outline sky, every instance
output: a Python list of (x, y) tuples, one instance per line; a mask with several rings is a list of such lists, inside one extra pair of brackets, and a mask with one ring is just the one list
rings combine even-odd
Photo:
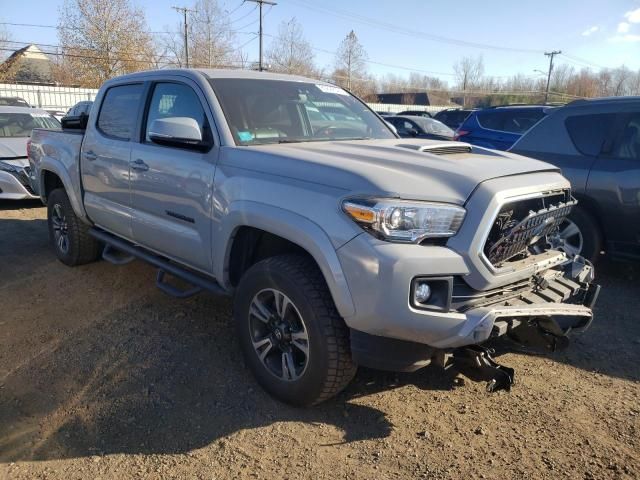
[[(378, 76), (387, 73), (407, 75), (412, 71), (432, 75), (453, 83), (453, 64), (462, 57), (482, 55), (487, 76), (506, 77), (519, 73), (532, 76), (541, 75), (534, 70), (548, 70), (548, 58), (544, 56), (544, 51), (561, 50), (564, 54), (556, 57), (556, 64), (568, 63), (576, 68), (589, 67), (593, 70), (624, 65), (634, 70), (640, 69), (640, 0), (537, 0), (532, 2), (505, 0), (468, 1), (422, 0), (277, 0), (277, 6), (265, 7), (264, 28), (266, 49), (281, 22), (294, 18), (301, 24), (307, 39), (313, 47), (317, 65), (329, 70), (334, 62), (334, 52), (343, 38), (353, 29), (369, 55), (369, 72)], [(0, 22), (55, 25), (63, 0), (1, 0)], [(254, 34), (258, 29), (258, 14), (254, 4), (240, 0), (218, 0), (230, 17), (233, 29), (237, 30), (237, 46), (250, 42), (244, 47), (251, 60), (258, 60), (258, 42)], [(192, 0), (131, 0), (134, 4), (144, 9), (150, 31), (177, 30), (181, 17), (171, 6), (176, 5), (189, 5)], [(7, 25), (14, 41), (54, 45), (58, 43), (56, 29)]]

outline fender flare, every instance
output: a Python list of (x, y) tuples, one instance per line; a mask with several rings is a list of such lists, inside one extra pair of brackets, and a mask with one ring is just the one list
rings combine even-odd
[[(38, 186), (41, 198), (46, 204), (45, 183), (45, 172), (49, 172), (55, 174), (61, 181), (69, 199), (76, 216), (86, 223), (90, 223), (83, 205), (79, 183), (79, 179), (74, 183), (68, 170), (59, 160), (48, 156), (43, 156), (38, 167)], [(79, 185), (77, 189), (74, 189), (73, 184)]]
[(328, 236), (322, 228), (307, 218), (285, 209), (253, 201), (237, 201), (230, 204), (228, 209), (213, 236), (215, 245), (213, 252), (214, 277), (222, 280), (225, 287), (231, 291), (228, 268), (231, 250), (236, 232), (243, 226), (257, 228), (281, 237), (298, 245), (307, 251), (317, 263), (325, 279), (338, 311), (343, 318), (355, 315), (355, 308), (348, 285), (335, 249)]

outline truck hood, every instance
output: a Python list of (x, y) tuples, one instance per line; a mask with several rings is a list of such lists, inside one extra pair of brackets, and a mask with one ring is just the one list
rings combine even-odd
[(0, 137), (0, 160), (7, 159), (26, 158), (27, 154), (26, 151), (26, 147), (29, 137)]
[[(408, 139), (390, 139), (385, 140), (335, 141), (264, 145), (226, 149), (221, 158), (221, 164), (322, 184), (342, 189), (354, 194), (390, 196), (407, 199), (438, 201), (462, 205), (477, 186), (484, 181), (495, 178), (541, 171), (560, 171), (555, 166), (518, 155), (475, 147), (464, 143)], [(470, 152), (439, 155), (427, 151), (436, 147), (461, 147), (467, 146)]]

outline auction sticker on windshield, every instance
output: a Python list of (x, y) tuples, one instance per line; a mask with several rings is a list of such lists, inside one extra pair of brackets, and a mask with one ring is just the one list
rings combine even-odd
[(338, 87), (329, 85), (316, 84), (316, 87), (325, 93), (335, 94), (348, 96), (349, 94), (344, 90)]

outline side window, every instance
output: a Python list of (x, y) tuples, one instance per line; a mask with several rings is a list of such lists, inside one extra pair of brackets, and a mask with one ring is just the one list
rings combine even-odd
[(134, 132), (137, 118), (137, 114), (143, 91), (143, 84), (132, 84), (112, 87), (108, 89), (102, 102), (97, 122), (97, 128), (105, 134), (123, 140), (130, 140)]
[(629, 159), (640, 160), (640, 111), (632, 114), (628, 121), (625, 125), (620, 134), (616, 139), (613, 145), (612, 154), (613, 157), (621, 159)]
[(589, 115), (578, 115), (568, 117), (565, 121), (566, 128), (573, 143), (577, 150), (584, 155), (592, 156), (596, 156), (600, 154), (605, 140), (611, 127), (615, 120), (616, 114), (591, 114)]
[(201, 103), (197, 95), (192, 88), (186, 85), (177, 83), (157, 83), (154, 88), (152, 97), (148, 112), (145, 130), (145, 140), (149, 143), (149, 130), (154, 120), (163, 118), (174, 117), (185, 117), (192, 118), (196, 120), (204, 137), (205, 136), (206, 116)]
[(530, 129), (534, 125), (544, 116), (543, 110), (531, 109), (525, 111), (505, 112), (505, 116), (503, 124), (503, 130), (512, 133), (523, 133)]
[(489, 111), (477, 114), (477, 119), (479, 124), (484, 128), (494, 130), (503, 130), (503, 125), (504, 117), (500, 111), (493, 111), (489, 110)]

